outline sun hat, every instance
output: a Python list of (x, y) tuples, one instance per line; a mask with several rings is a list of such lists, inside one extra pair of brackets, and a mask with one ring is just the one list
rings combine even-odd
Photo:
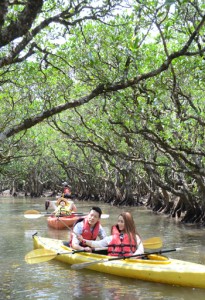
[(68, 205), (68, 202), (66, 198), (60, 197), (57, 201), (57, 205), (60, 205), (60, 202), (63, 201), (65, 202), (65, 205)]

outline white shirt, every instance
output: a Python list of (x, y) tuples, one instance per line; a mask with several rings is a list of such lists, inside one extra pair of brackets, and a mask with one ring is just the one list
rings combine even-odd
[[(76, 244), (80, 244), (80, 241), (78, 240), (76, 235), (82, 235), (83, 231), (83, 221), (82, 221), (80, 222), (79, 222), (74, 226), (73, 231), (74, 232), (73, 236), (72, 243)], [(100, 239), (104, 239), (106, 237), (106, 233), (102, 226), (101, 225), (100, 223), (98, 236)], [(93, 229), (94, 231), (94, 226)], [(92, 229), (91, 230), (92, 232)]]

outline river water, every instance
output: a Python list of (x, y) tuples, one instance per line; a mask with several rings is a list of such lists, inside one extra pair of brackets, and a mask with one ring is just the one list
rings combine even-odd
[[(69, 236), (69, 230), (56, 230), (48, 228), (45, 215), (38, 219), (26, 219), (23, 213), (27, 210), (34, 209), (43, 212), (44, 208), (45, 198), (36, 199), (22, 198), (0, 198), (1, 209), (0, 212), (0, 260), (1, 264), (0, 273), (0, 299), (7, 299), (18, 300), (27, 299), (72, 300), (77, 299), (92, 300), (96, 299), (101, 300), (106, 300), (110, 299), (117, 300), (149, 300), (153, 299), (182, 300), (205, 300), (205, 290), (179, 287), (161, 284), (147, 282), (100, 273), (85, 269), (79, 270), (72, 270), (70, 266), (54, 260), (37, 264), (27, 264), (24, 259), (25, 255), (33, 249), (32, 236), (36, 231), (41, 236), (67, 240)], [(104, 214), (109, 214), (110, 218), (102, 220), (102, 224), (109, 235), (111, 225), (115, 224), (120, 211), (127, 210), (132, 212), (138, 229), (141, 235), (143, 240), (156, 236), (162, 237), (164, 249), (171, 249), (179, 246), (181, 250), (174, 252), (170, 252), (169, 257), (205, 264), (205, 229), (179, 224), (165, 216), (156, 215), (145, 208), (118, 208), (110, 206), (106, 204), (100, 204)], [(79, 212), (88, 212), (91, 207), (98, 204), (91, 202), (87, 202), (75, 201)]]

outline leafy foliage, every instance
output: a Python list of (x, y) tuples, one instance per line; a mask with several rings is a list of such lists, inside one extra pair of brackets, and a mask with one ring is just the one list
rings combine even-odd
[[(27, 1), (23, 3), (3, 1), (1, 5), (4, 9), (0, 15), (1, 33), (0, 38), (1, 98), (2, 108), (0, 113), (2, 149), (0, 159), (3, 174), (10, 174), (13, 168), (20, 181), (25, 180), (32, 186), (31, 178), (45, 187), (56, 189), (62, 179), (68, 179), (76, 192), (83, 197), (93, 197), (117, 204), (138, 205), (141, 197), (149, 193), (151, 201), (147, 203), (155, 210), (182, 217), (184, 221), (204, 223), (205, 196), (204, 167), (204, 50), (205, 18), (203, 1), (158, 1), (154, 0), (134, 1), (82, 1), (76, 4), (72, 1), (38, 1), (34, 3)], [(34, 187), (32, 191), (38, 195), (42, 190)], [(19, 163), (26, 165), (24, 169), (20, 170)], [(19, 31), (13, 30), (18, 23)]]

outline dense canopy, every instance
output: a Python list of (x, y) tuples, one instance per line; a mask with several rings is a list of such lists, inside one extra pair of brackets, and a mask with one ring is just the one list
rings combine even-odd
[(0, 171), (0, 190), (10, 189), (13, 194), (21, 190), (32, 196), (41, 196), (47, 188), (55, 192), (66, 179), (72, 187), (72, 191), (79, 197), (105, 201), (117, 205), (134, 205), (145, 204), (155, 211), (169, 214), (186, 222), (205, 224), (205, 177), (204, 158), (205, 100), (204, 96), (205, 38), (205, 1), (193, 0), (154, 0), (128, 1), (110, 0), (98, 1), (94, 0), (76, 1), (45, 0), (11, 1), (3, 0), (0, 4), (0, 100), (1, 104), (0, 117)]

